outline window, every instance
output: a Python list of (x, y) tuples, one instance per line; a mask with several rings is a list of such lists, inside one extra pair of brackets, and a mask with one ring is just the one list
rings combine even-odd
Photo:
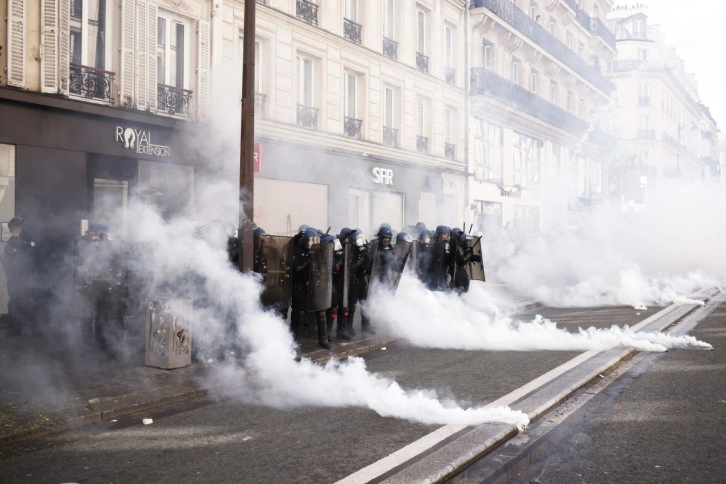
[(299, 55), (297, 59), (298, 63), (298, 103), (304, 106), (310, 107), (314, 106), (315, 97), (314, 96), (314, 63), (313, 59), (304, 55)]
[(395, 39), (395, 0), (383, 0), (383, 35), (390, 39)]
[(345, 0), (345, 18), (354, 21), (358, 21), (358, 12), (357, 7), (358, 3), (357, 0)]
[(536, 70), (532, 69), (530, 75), (530, 91), (535, 94), (538, 94), (538, 90), (539, 78), (538, 73)]
[(645, 20), (639, 19), (635, 19), (637, 20), (633, 20), (633, 37), (641, 39), (645, 38)]
[(427, 19), (426, 12), (418, 8), (417, 13), (417, 52), (423, 54), (427, 53), (426, 45), (427, 33), (426, 25)]
[(537, 21), (538, 20), (537, 9), (535, 5), (531, 5), (529, 9), (529, 14), (531, 19), (535, 21)]
[(383, 93), (383, 143), (389, 146), (398, 146), (398, 133), (396, 127), (398, 125), (397, 120), (396, 97), (396, 92), (394, 87), (390, 86), (384, 86)]
[(512, 59), (511, 72), (511, 78), (512, 82), (516, 84), (520, 84), (520, 61), (516, 59)]
[(450, 107), (446, 107), (444, 113), (444, 152), (445, 158), (454, 160), (455, 156), (455, 149), (456, 145), (455, 141), (456, 131), (456, 110)]
[(107, 25), (111, 25), (110, 21), (112, 9), (107, 8), (107, 0), (71, 0), (70, 5), (70, 63), (106, 70), (108, 66), (107, 60), (110, 56), (106, 50), (111, 47), (107, 43)]
[(515, 140), (514, 153), (514, 183), (524, 187), (536, 187), (539, 183), (540, 155), (542, 143), (538, 140), (523, 134), (519, 134)]
[(583, 119), (587, 119), (586, 106), (586, 102), (584, 98), (580, 98), (578, 108), (578, 116)]
[(550, 81), (550, 101), (554, 104), (558, 105), (559, 101), (559, 88), (558, 84), (554, 81)]
[(572, 91), (567, 90), (566, 101), (566, 110), (570, 112), (572, 112), (572, 111), (574, 107), (574, 97)]
[(444, 30), (445, 41), (444, 42), (444, 63), (446, 67), (455, 67), (455, 53), (454, 49), (455, 35), (455, 27), (449, 23), (445, 23)]
[(501, 162), (503, 155), (503, 145), (502, 130), (500, 127), (486, 123), (483, 119), (475, 118), (474, 125), (474, 141), (473, 145), (475, 162), (475, 179), (483, 181), (496, 181), (501, 180)]
[(638, 59), (643, 61), (647, 60), (647, 49), (641, 48), (639, 48), (638, 51)]
[(347, 136), (360, 138), (361, 134), (362, 118), (361, 120), (358, 110), (359, 74), (351, 71), (346, 71), (344, 77), (344, 117), (344, 131)]
[(557, 28), (557, 24), (556, 20), (552, 19), (550, 19), (549, 28), (550, 33), (553, 37), (557, 38), (557, 32), (558, 34)]
[(492, 65), (493, 47), (491, 44), (485, 43), (483, 46), (483, 67), (487, 69), (492, 69)]
[(565, 37), (565, 45), (568, 47), (566, 48), (572, 49), (573, 47), (573, 36), (571, 32), (567, 31)]
[(158, 83), (179, 88), (188, 88), (189, 82), (186, 69), (189, 65), (189, 28), (185, 22), (168, 14), (159, 12), (157, 23), (157, 77)]
[(428, 146), (429, 140), (428, 140), (430, 109), (429, 104), (430, 106), (429, 100), (420, 96), (417, 99), (416, 126), (416, 147), (418, 152), (424, 153), (428, 153)]
[(650, 85), (646, 83), (644, 84), (639, 84), (638, 89), (639, 96), (638, 103), (641, 106), (650, 106)]

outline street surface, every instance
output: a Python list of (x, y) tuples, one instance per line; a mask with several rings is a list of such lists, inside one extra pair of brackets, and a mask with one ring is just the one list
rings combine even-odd
[[(381, 417), (368, 409), (307, 407), (276, 409), (228, 401), (197, 401), (169, 407), (2, 449), (0, 482), (336, 482), (423, 437), (440, 427)], [(513, 482), (601, 482), (605, 471), (626, 470), (630, 473), (643, 462), (643, 469), (657, 471), (655, 460), (665, 462), (666, 456), (646, 458), (653, 448), (679, 449), (679, 435), (687, 434), (702, 411), (710, 417), (719, 416), (716, 395), (719, 391), (718, 345), (725, 337), (726, 310), (717, 310), (708, 325), (698, 326), (695, 335), (717, 347), (714, 351), (674, 350), (665, 354), (646, 354), (646, 360), (658, 361), (654, 368), (627, 380), (634, 384), (643, 381), (646, 388), (663, 392), (655, 395), (636, 393), (636, 401), (622, 404), (612, 398), (592, 399), (601, 412), (601, 421), (584, 419), (594, 426), (572, 434), (589, 436), (585, 444), (574, 446), (564, 438), (562, 447), (551, 445), (552, 456), (541, 468), (514, 466), (520, 474), (510, 473)], [(449, 351), (415, 348), (399, 343), (365, 355), (369, 371), (393, 378), (405, 388), (435, 389), (440, 397), (453, 397), (465, 405), (477, 406), (496, 400), (580, 354), (576, 352), (513, 352)], [(632, 325), (658, 312), (658, 307), (642, 311), (622, 307), (618, 308), (564, 309), (539, 308), (523, 320), (540, 313), (570, 330), (592, 326)], [(725, 425), (722, 417), (703, 426), (703, 435), (687, 440), (694, 453), (711, 447), (710, 442), (724, 443), (721, 435), (710, 441), (703, 437), (711, 431), (722, 435)], [(640, 411), (651, 415), (646, 426), (637, 424)], [(661, 481), (658, 474), (641, 474), (646, 481)], [(479, 482), (473, 465), (469, 476), (465, 482)], [(704, 481), (715, 475), (715, 462), (705, 462), (711, 470)], [(142, 425), (142, 418), (153, 418), (152, 425)], [(576, 467), (574, 460), (584, 460), (583, 469)], [(688, 381), (678, 382), (671, 379), (674, 374)], [(552, 462), (565, 462), (558, 468)], [(622, 392), (629, 387), (621, 383)]]

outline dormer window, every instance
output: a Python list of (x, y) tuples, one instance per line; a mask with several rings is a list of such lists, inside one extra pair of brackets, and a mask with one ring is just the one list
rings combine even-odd
[(645, 39), (645, 26), (646, 28), (645, 20), (641, 19), (637, 19), (633, 21), (633, 34), (634, 38)]

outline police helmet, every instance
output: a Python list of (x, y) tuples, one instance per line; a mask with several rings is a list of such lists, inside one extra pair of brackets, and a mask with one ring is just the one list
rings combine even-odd
[(353, 230), (348, 227), (345, 227), (341, 229), (339, 234), (338, 237), (341, 241), (347, 238), (350, 233)]
[(393, 236), (391, 228), (389, 224), (382, 224), (379, 229), (376, 235), (377, 237), (388, 238), (392, 238)]
[(364, 235), (362, 231), (358, 229), (354, 229), (356, 230), (352, 230), (348, 237), (352, 244), (357, 247), (363, 247), (367, 242)]
[(300, 225), (298, 232), (301, 234), (305, 232), (306, 230), (310, 228), (308, 225), (302, 224), (304, 225)]
[(320, 239), (317, 230), (310, 228), (304, 230), (300, 239), (300, 247), (310, 249), (314, 245), (320, 243)]
[(418, 240), (422, 243), (427, 245), (431, 243), (431, 233), (428, 229), (423, 229), (419, 235), (419, 239)]
[(450, 228), (448, 226), (442, 225), (440, 225), (436, 227), (436, 235), (439, 235), (444, 233), (448, 233), (450, 232)]
[(417, 222), (415, 226), (417, 231), (421, 232), (428, 229), (425, 224), (426, 223), (421, 222)]
[(408, 242), (412, 242), (412, 237), (408, 234), (405, 232), (399, 232), (396, 236), (396, 242), (403, 241)]
[(458, 237), (458, 236), (462, 231), (462, 229), (457, 227), (456, 227), (452, 229), (451, 228), (451, 233), (452, 237)]
[(322, 244), (326, 244), (335, 242), (337, 240), (335, 236), (331, 234), (324, 234), (320, 239), (320, 243)]
[(258, 227), (253, 230), (253, 235), (256, 237), (267, 234), (266, 233), (266, 232), (263, 228), (259, 227)]
[(468, 236), (467, 235), (465, 232), (461, 231), (458, 235), (458, 239), (457, 240), (458, 244), (463, 246), (464, 245), (467, 243)]

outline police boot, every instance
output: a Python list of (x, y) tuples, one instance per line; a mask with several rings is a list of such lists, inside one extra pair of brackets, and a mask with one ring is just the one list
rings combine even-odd
[(354, 317), (356, 309), (356, 305), (352, 305), (348, 310), (348, 314), (346, 318), (345, 329), (348, 336), (352, 339), (356, 334), (353, 325)]
[(329, 343), (333, 338), (332, 333), (332, 329), (335, 323), (337, 316), (337, 310), (333, 310), (331, 307), (326, 313), (326, 318), (327, 336)]
[(317, 322), (318, 344), (321, 348), (330, 349), (331, 345), (328, 338), (327, 331), (327, 323), (324, 311), (318, 312)]
[(348, 331), (348, 314), (349, 314), (347, 310), (343, 310), (338, 319), (338, 324), (336, 334), (337, 339), (349, 341), (351, 337)]

